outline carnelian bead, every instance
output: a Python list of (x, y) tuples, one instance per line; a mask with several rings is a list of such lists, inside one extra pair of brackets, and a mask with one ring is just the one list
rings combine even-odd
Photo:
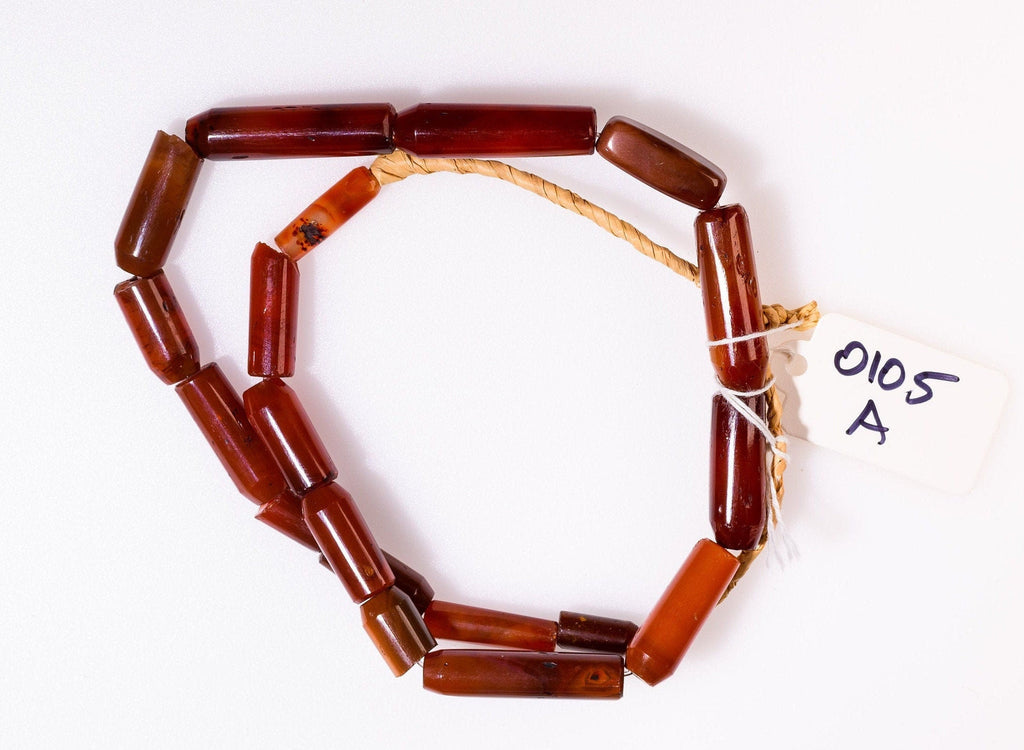
[(281, 495), (261, 505), (255, 517), (262, 522), (312, 550), (319, 551), (317, 543), (306, 524), (301, 511), (301, 500), (289, 490)]
[(318, 546), (354, 601), (359, 603), (393, 585), (395, 577), (350, 494), (339, 485), (332, 482), (311, 490), (302, 500), (302, 515)]
[(426, 689), (446, 695), (511, 697), (596, 698), (621, 698), (623, 689), (624, 671), (622, 656), (614, 654), (596, 654), (485, 650), (439, 650), (427, 654), (423, 666), (423, 684)]
[(251, 257), (248, 365), (249, 375), (261, 377), (291, 377), (295, 371), (299, 272), (297, 265), (287, 256), (262, 243), (258, 243)]
[(386, 551), (382, 550), (384, 556), (395, 577), (395, 586), (399, 588), (409, 596), (417, 610), (421, 613), (425, 612), (434, 597), (434, 590), (423, 575)]
[(279, 378), (268, 378), (244, 391), (243, 400), (250, 421), (283, 473), (292, 490), (301, 496), (316, 485), (332, 481), (337, 475), (337, 470), (294, 391)]
[(199, 172), (201, 161), (187, 144), (176, 136), (158, 130), (116, 235), (115, 244), (117, 265), (129, 273), (142, 277), (150, 276), (163, 266), (179, 226)]
[(241, 493), (258, 504), (263, 504), (282, 494), (287, 488), (284, 476), (248, 420), (241, 401), (217, 365), (212, 363), (203, 367), (194, 375), (176, 386), (176, 391)]
[[(700, 280), (709, 340), (713, 341), (764, 332), (762, 310), (747, 214), (740, 205), (734, 204), (699, 213), (695, 223)], [(717, 345), (710, 348), (711, 359), (721, 382), (727, 388), (744, 392), (760, 389), (766, 383), (768, 368), (768, 348), (764, 336), (740, 342)]]
[(396, 119), (394, 140), (397, 147), (421, 157), (495, 157), (572, 155), (593, 153), (596, 134), (596, 113), (592, 107), (554, 106), (426, 103), (401, 111)]
[(275, 237), (275, 243), (290, 258), (297, 261), (330, 235), (367, 204), (379, 193), (380, 183), (367, 167), (358, 167), (350, 172), (309, 206)]
[(196, 373), (199, 369), (198, 348), (189, 325), (179, 306), (170, 284), (162, 270), (147, 278), (133, 278), (115, 285), (114, 296), (150, 369), (165, 383), (174, 384)]
[(576, 648), (613, 653), (624, 653), (638, 629), (637, 625), (628, 621), (572, 612), (561, 611), (558, 623), (557, 646), (565, 648)]
[(624, 117), (613, 117), (604, 127), (597, 142), (596, 151), (608, 161), (649, 186), (682, 202), (700, 209), (709, 209), (716, 205), (725, 187), (726, 177), (722, 170), (705, 158), (682, 144), (640, 123)]
[(190, 118), (186, 125), (186, 139), (199, 155), (213, 160), (256, 158), (350, 156), (390, 153), (395, 148), (391, 137), (395, 112), (392, 105), (384, 103), (359, 104), (214, 108)]
[(626, 667), (650, 685), (655, 685), (671, 675), (678, 666), (687, 649), (726, 589), (739, 565), (739, 560), (715, 542), (705, 539), (697, 543), (631, 642), (626, 652)]
[(555, 651), (558, 623), (537, 618), (435, 600), (430, 605), (424, 614), (424, 619), (434, 638), (495, 645), (537, 651)]
[(400, 676), (426, 655), (436, 644), (434, 640), (408, 595), (395, 587), (389, 587), (366, 601), (360, 607), (361, 618), (366, 631), (395, 676)]
[[(767, 519), (765, 442), (762, 433), (746, 418), (739, 413), (720, 395), (715, 395), (712, 404), (710, 447), (710, 518), (716, 541), (721, 546), (736, 550), (750, 550), (759, 543)], [(766, 396), (740, 398), (743, 403), (762, 419), (766, 417)]]

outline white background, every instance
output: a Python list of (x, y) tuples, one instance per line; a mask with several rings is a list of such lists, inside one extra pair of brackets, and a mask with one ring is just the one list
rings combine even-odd
[[(689, 747), (1017, 747), (1024, 686), (1021, 467), (1021, 117), (1022, 23), (1018, 3), (676, 3), (455, 3), (358, 7), (339, 1), (320, 3), (27, 4), (6, 11), (0, 38), (0, 211), (4, 257), (0, 277), (0, 747)], [(394, 680), (362, 633), (355, 606), (308, 552), (251, 519), (256, 507), (239, 497), (172, 390), (148, 372), (114, 303), (113, 236), (156, 129), (181, 133), (187, 117), (214, 105), (353, 102), (471, 101), (592, 104), (600, 121), (627, 114), (688, 144), (728, 172), (727, 202), (742, 202), (750, 214), (764, 299), (794, 307), (811, 300), (1008, 373), (1012, 395), (976, 489), (964, 497), (935, 492), (803, 443), (793, 443), (785, 515), (802, 554), (784, 570), (759, 565), (715, 614), (674, 677), (653, 689), (632, 678), (621, 702), (451, 699), (422, 691), (418, 671)], [(711, 386), (698, 290), (594, 227), (514, 188), (476, 177), (427, 176), (392, 186), (302, 264), (300, 370), (293, 382), (382, 544), (428, 576), (441, 598), (553, 618), (563, 607), (641, 621), (695, 541), (706, 534), (707, 436)], [(219, 362), (239, 391), (251, 382), (244, 372), (249, 252), (362, 159), (205, 164), (167, 269), (206, 360)], [(693, 210), (656, 194), (595, 156), (515, 162), (607, 206), (691, 260)]]

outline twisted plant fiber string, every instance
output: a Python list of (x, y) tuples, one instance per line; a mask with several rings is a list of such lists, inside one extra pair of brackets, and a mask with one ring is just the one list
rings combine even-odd
[[(484, 175), (508, 182), (542, 197), (563, 208), (590, 220), (613, 235), (628, 242), (642, 254), (662, 264), (699, 287), (699, 271), (697, 266), (678, 256), (669, 249), (656, 243), (629, 223), (567, 189), (499, 161), (462, 158), (420, 158), (399, 150), (373, 160), (370, 170), (382, 186), (402, 180), (411, 175), (425, 175), (443, 172)], [(795, 330), (809, 330), (818, 323), (820, 316), (816, 303), (812, 301), (798, 308), (789, 309), (777, 304), (763, 306), (762, 315), (766, 330), (792, 324)], [(786, 443), (781, 424), (782, 403), (776, 388), (773, 384), (767, 392), (767, 422), (780, 451), (785, 452)], [(741, 552), (739, 556), (740, 565), (721, 599), (728, 595), (766, 545), (770, 526), (779, 521), (772, 507), (770, 523), (766, 524), (759, 543), (754, 549)], [(771, 477), (780, 506), (784, 496), (783, 475), (788, 462), (773, 452), (770, 467)]]

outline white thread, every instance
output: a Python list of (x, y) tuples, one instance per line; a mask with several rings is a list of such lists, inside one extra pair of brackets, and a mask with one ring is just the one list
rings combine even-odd
[(762, 331), (734, 337), (727, 337), (707, 342), (707, 346), (710, 348), (717, 346), (742, 342), (759, 338), (763, 338), (768, 336), (775, 332), (791, 329), (805, 324), (807, 321), (795, 321)]

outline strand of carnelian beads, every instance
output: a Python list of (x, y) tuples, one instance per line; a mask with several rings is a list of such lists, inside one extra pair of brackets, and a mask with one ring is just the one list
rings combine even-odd
[[(746, 214), (739, 205), (717, 207), (726, 176), (712, 163), (669, 138), (631, 120), (615, 117), (597, 134), (595, 110), (585, 107), (422, 104), (399, 113), (389, 104), (211, 109), (187, 121), (186, 140), (158, 131), (115, 240), (117, 265), (134, 276), (115, 287), (114, 294), (150, 368), (176, 391), (241, 493), (260, 506), (255, 517), (318, 553), (359, 606), (365, 629), (396, 676), (422, 660), (424, 687), (444, 694), (620, 698), (626, 669), (653, 685), (670, 676), (740, 566), (732, 550), (752, 550), (767, 535), (765, 440), (756, 427), (719, 395), (712, 404), (710, 517), (716, 541), (699, 540), (640, 628), (626, 621), (567, 611), (551, 621), (436, 600), (427, 580), (379, 547), (351, 495), (335, 482), (338, 471), (294, 390), (283, 381), (294, 373), (300, 260), (378, 194), (381, 185), (369, 168), (358, 167), (324, 193), (275, 236), (276, 248), (259, 242), (251, 258), (248, 373), (260, 380), (239, 397), (216, 364), (201, 365), (196, 343), (162, 269), (203, 159), (383, 155), (398, 148), (421, 157), (493, 157), (590, 154), (596, 149), (605, 159), (657, 190), (700, 210), (696, 223), (697, 250), (708, 335), (712, 343), (711, 359), (723, 388), (737, 393), (764, 391), (768, 380), (768, 356), (752, 248)], [(436, 638), (490, 645), (498, 649), (434, 650)], [(754, 415), (765, 417), (764, 393), (743, 398)]]

